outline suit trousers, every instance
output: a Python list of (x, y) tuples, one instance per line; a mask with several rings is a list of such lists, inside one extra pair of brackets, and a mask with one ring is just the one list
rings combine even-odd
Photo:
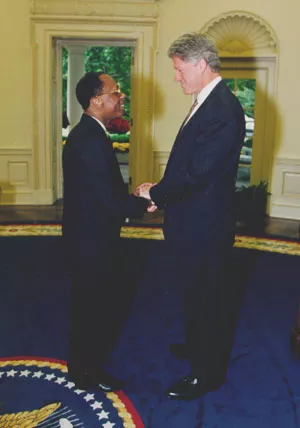
[(104, 370), (104, 366), (111, 352), (120, 333), (122, 323), (118, 306), (121, 299), (119, 291), (122, 287), (118, 273), (118, 268), (114, 269), (114, 260), (119, 259), (119, 239), (114, 239), (98, 248), (97, 253), (88, 256), (74, 259), (71, 268), (71, 282), (72, 292), (70, 318), (70, 337), (68, 367), (71, 372), (79, 375), (85, 372), (97, 376)]
[(193, 241), (187, 242), (174, 241), (166, 242), (166, 254), (172, 270), (172, 277), (180, 294), (182, 305), (182, 313), (186, 342), (188, 348), (190, 364), (192, 374), (199, 377), (204, 381), (225, 378), (233, 342), (236, 318), (236, 306), (235, 292), (236, 284), (232, 275), (232, 239), (220, 242), (197, 242)]

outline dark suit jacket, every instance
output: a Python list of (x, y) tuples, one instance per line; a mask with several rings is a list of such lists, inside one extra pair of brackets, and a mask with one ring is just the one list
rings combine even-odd
[(215, 241), (231, 235), (233, 240), (234, 226), (234, 219), (233, 212), (235, 181), (240, 150), (244, 140), (245, 126), (243, 109), (237, 99), (227, 87), (225, 83), (220, 81), (187, 124), (179, 131), (169, 158), (163, 178), (150, 192), (152, 200), (160, 207), (164, 209), (164, 233), (166, 239), (193, 242), (200, 244)]
[(111, 242), (119, 237), (121, 227), (126, 217), (135, 217), (142, 216), (148, 205), (148, 200), (127, 194), (124, 183), (112, 145), (103, 129), (97, 121), (88, 115), (83, 114), (80, 121), (70, 133), (63, 151), (64, 204), (63, 221), (63, 236), (68, 246), (71, 255), (86, 257), (93, 256), (103, 252)]

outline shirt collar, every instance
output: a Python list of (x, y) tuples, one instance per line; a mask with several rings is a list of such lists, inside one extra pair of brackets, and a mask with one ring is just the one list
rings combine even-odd
[(197, 98), (198, 102), (198, 106), (200, 106), (205, 100), (209, 95), (215, 87), (222, 79), (222, 77), (220, 76), (218, 76), (214, 79), (204, 87), (198, 95)]
[(108, 133), (106, 128), (104, 124), (99, 120), (95, 117), (94, 116), (90, 116), (97, 122), (98, 122), (101, 127), (102, 127), (106, 134)]

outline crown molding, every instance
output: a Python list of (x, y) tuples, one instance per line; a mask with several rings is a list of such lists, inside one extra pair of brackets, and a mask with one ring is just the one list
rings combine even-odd
[(77, 17), (81, 16), (98, 17), (109, 17), (128, 18), (132, 17), (153, 18), (157, 18), (158, 14), (158, 1), (154, 0), (141, 0), (137, 1), (131, 0), (76, 0), (31, 0), (30, 5), (31, 14), (34, 16), (39, 15), (50, 16), (48, 15), (72, 16)]

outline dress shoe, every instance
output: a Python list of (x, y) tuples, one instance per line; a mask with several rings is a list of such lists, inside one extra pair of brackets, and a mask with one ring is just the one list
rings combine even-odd
[(125, 384), (125, 382), (121, 380), (117, 379), (110, 374), (106, 372), (100, 376), (100, 380), (97, 385), (98, 388), (102, 391), (107, 393), (108, 392), (118, 391), (124, 388)]
[(118, 391), (125, 387), (125, 383), (124, 382), (115, 378), (107, 372), (103, 372), (99, 375), (95, 376), (85, 372), (86, 373), (71, 375), (69, 372), (69, 377), (75, 384), (77, 388), (84, 390), (99, 388), (102, 392), (109, 392)]
[(224, 378), (217, 380), (206, 382), (201, 381), (200, 378), (191, 375), (182, 378), (176, 383), (171, 386), (166, 392), (169, 398), (180, 400), (192, 400), (196, 398), (200, 397), (208, 392), (215, 390), (221, 387), (225, 380)]
[(87, 390), (91, 388), (94, 384), (92, 381), (91, 377), (89, 376), (87, 372), (81, 373), (72, 373), (69, 369), (68, 374), (68, 378), (75, 384), (76, 388), (83, 390)]
[(169, 350), (172, 355), (179, 359), (188, 359), (189, 356), (188, 349), (187, 345), (184, 343), (173, 343), (175, 344), (170, 344)]

